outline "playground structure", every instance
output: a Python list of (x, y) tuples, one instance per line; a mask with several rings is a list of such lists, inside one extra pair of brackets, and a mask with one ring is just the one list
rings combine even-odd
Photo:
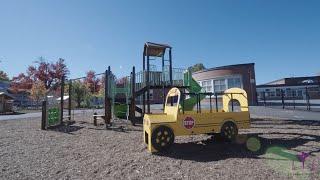
[(63, 110), (64, 108), (64, 85), (65, 78), (63, 77), (60, 82), (57, 83), (52, 86), (46, 93), (45, 99), (42, 103), (42, 108), (41, 129), (45, 130), (49, 128), (62, 125), (64, 121), (63, 120), (67, 118), (69, 123), (71, 119), (71, 110), (68, 116), (64, 116)]
[[(167, 94), (165, 106), (163, 113), (157, 114), (145, 114), (143, 127), (144, 141), (147, 146), (147, 149), (151, 152), (159, 152), (167, 150), (174, 142), (175, 136), (206, 134), (215, 134), (215, 137), (228, 141), (234, 141), (238, 133), (238, 129), (243, 129), (250, 128), (250, 116), (248, 106), (247, 93), (243, 90), (239, 88), (232, 88), (227, 90), (223, 93), (192, 93), (193, 95), (197, 97), (197, 111), (192, 110), (186, 111), (184, 106), (185, 96), (191, 94), (191, 93), (181, 93), (178, 88), (172, 88)], [(201, 110), (201, 96), (212, 96), (216, 97), (216, 104), (217, 102), (217, 97), (222, 95), (223, 107), (219, 109), (217, 105), (214, 112), (210, 101), (210, 110)], [(234, 102), (235, 100), (239, 102), (241, 112), (234, 112)], [(174, 99), (175, 104), (169, 103), (170, 99)], [(180, 101), (182, 101), (182, 106), (180, 106)], [(231, 101), (231, 110), (229, 105)]]
[[(123, 111), (119, 113), (134, 124), (143, 120), (143, 115), (151, 113), (150, 91), (155, 89), (162, 90), (163, 104), (164, 105), (166, 94), (170, 88), (175, 87), (182, 89), (189, 89), (189, 92), (195, 93), (201, 91), (201, 88), (196, 81), (193, 80), (191, 74), (184, 69), (178, 68), (173, 68), (172, 61), (172, 47), (168, 45), (148, 42), (144, 44), (143, 57), (143, 63), (142, 70), (137, 73), (134, 66), (129, 76), (123, 77), (118, 79), (113, 73), (110, 66), (108, 68), (104, 73), (95, 74), (103, 76), (102, 87), (103, 91), (103, 107), (104, 111), (99, 113), (95, 112), (92, 113), (94, 124), (96, 125), (98, 119), (103, 119), (108, 127), (111, 123), (111, 119), (115, 117), (115, 114), (120, 114), (115, 110), (119, 109)], [(54, 107), (50, 108), (49, 109), (47, 101), (43, 103), (43, 123), (49, 120), (52, 115), (47, 113), (53, 108), (54, 108), (59, 119), (57, 124), (61, 124), (65, 118), (69, 121), (74, 120), (74, 113), (76, 110), (73, 104), (74, 92), (73, 88), (75, 81), (83, 80), (87, 77), (66, 80), (64, 76), (59, 85), (61, 90), (60, 92), (60, 96)], [(120, 93), (125, 96), (125, 103), (120, 106), (116, 105), (117, 97)], [(191, 108), (196, 104), (193, 98), (185, 102)], [(153, 62), (158, 62), (159, 58), (161, 62), (161, 70), (157, 70)], [(64, 112), (65, 108), (68, 111)]]

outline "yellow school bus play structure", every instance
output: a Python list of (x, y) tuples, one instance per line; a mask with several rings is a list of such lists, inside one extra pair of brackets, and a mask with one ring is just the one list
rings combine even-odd
[[(144, 132), (144, 141), (147, 145), (148, 150), (151, 152), (163, 151), (169, 148), (174, 142), (175, 136), (206, 134), (216, 134), (214, 135), (227, 141), (231, 141), (235, 139), (238, 133), (238, 129), (250, 128), (250, 117), (248, 107), (247, 93), (243, 89), (237, 88), (232, 88), (227, 90), (219, 95), (214, 93), (201, 93), (195, 94), (181, 93), (178, 88), (173, 88), (167, 93), (166, 102), (163, 113), (157, 114), (145, 114), (143, 126)], [(180, 100), (184, 101), (184, 95), (193, 95), (197, 96), (197, 111), (184, 111), (180, 104)], [(200, 101), (200, 96), (210, 96), (210, 110), (201, 110)], [(238, 101), (240, 106), (239, 111), (235, 112), (233, 104), (236, 100)], [(216, 100), (216, 107), (213, 111), (211, 101), (211, 96), (214, 96)], [(218, 109), (217, 97), (222, 96), (222, 108)], [(230, 109), (230, 102), (232, 106)]]

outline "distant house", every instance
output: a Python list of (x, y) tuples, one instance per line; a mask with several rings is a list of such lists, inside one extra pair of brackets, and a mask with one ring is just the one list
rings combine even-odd
[(10, 82), (8, 81), (0, 81), (0, 92), (3, 92), (13, 97), (13, 105), (17, 107), (32, 107), (37, 106), (37, 103), (30, 98), (30, 93), (29, 91), (24, 89), (20, 89), (13, 91), (10, 87)]
[(26, 107), (31, 106), (33, 105), (33, 101), (30, 98), (30, 93), (28, 91), (24, 90), (21, 89), (16, 92), (11, 92), (9, 89), (9, 93), (11, 93), (14, 98), (14, 105), (18, 107)]
[(12, 112), (13, 107), (13, 103), (14, 97), (10, 94), (8, 93), (8, 89), (10, 86), (10, 82), (8, 81), (2, 81), (1, 79), (0, 84), (0, 113)]
[(13, 101), (14, 97), (9, 94), (5, 92), (0, 92), (0, 113), (13, 112)]

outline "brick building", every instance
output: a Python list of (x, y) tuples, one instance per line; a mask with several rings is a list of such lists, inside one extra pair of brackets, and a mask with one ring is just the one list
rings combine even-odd
[[(207, 92), (222, 92), (227, 89), (234, 87), (238, 87), (243, 89), (247, 92), (248, 96), (248, 100), (250, 105), (255, 105), (257, 101), (255, 73), (254, 63), (249, 63), (247, 64), (240, 64), (224, 66), (207, 69), (193, 73), (192, 76), (200, 85)], [(162, 89), (154, 89), (150, 91), (150, 100), (151, 104), (160, 104), (163, 102), (162, 93)], [(139, 104), (139, 99), (138, 102)]]
[(257, 101), (256, 96), (256, 87), (255, 72), (254, 63), (248, 63), (246, 64), (239, 64), (217, 67), (211, 68), (196, 72), (192, 74), (193, 78), (200, 84), (205, 91), (210, 92), (222, 92), (227, 89), (234, 87), (238, 87), (243, 89), (247, 92), (248, 96), (248, 100), (250, 105), (255, 105)]

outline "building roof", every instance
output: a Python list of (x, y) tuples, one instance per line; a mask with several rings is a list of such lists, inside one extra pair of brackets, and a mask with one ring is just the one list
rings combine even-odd
[[(271, 85), (263, 84), (261, 85), (256, 85), (256, 88), (264, 88), (279, 87), (288, 87), (299, 86), (304, 87), (307, 85), (305, 84), (300, 84), (292, 85), (288, 84), (290, 85), (284, 84), (273, 84)], [(308, 84), (307, 83), (308, 87), (319, 86), (319, 84), (313, 83), (312, 84)]]
[(9, 88), (10, 84), (10, 83), (11, 82), (7, 81), (0, 80), (0, 90), (7, 90)]
[[(63, 100), (68, 100), (69, 98), (69, 96), (63, 96)], [(59, 98), (56, 98), (56, 100), (61, 100), (61, 97), (57, 97)]]
[(263, 85), (275, 85), (284, 84), (281, 82), (284, 82), (286, 78), (280, 78), (282, 79), (278, 79), (264, 84), (260, 84)]
[(11, 95), (5, 92), (0, 92), (0, 96), (4, 96), (9, 99), (13, 99), (15, 98)]
[(242, 63), (244, 64), (239, 64), (229, 65), (216, 67), (210, 68), (195, 72), (192, 74), (195, 74), (209, 71), (218, 70), (222, 70), (227, 69), (234, 68), (242, 66), (253, 66), (256, 64), (254, 63)]
[(146, 42), (144, 46), (144, 51), (143, 53), (146, 57), (147, 55), (151, 56), (160, 57), (164, 54), (166, 49), (169, 48), (171, 49), (172, 47), (167, 44), (163, 44), (150, 42)]
[[(283, 78), (279, 79), (266, 83), (258, 85), (256, 86), (259, 87), (275, 87), (288, 86), (292, 86), (307, 85), (305, 84), (312, 85), (319, 85), (320, 81), (320, 76), (299, 76), (301, 77), (297, 77)], [(295, 81), (295, 83), (289, 83), (287, 82), (291, 80)]]

